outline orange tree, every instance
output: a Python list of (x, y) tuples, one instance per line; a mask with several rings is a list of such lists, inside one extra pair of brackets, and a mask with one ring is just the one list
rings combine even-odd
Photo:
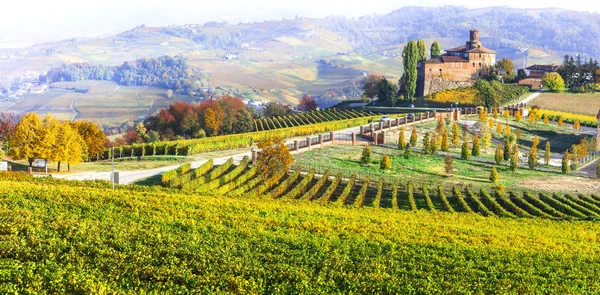
[(269, 137), (261, 140), (257, 143), (258, 147), (261, 151), (258, 156), (257, 163), (260, 175), (269, 182), (270, 181), (274, 181), (280, 175), (289, 171), (289, 167), (293, 162), (293, 158), (290, 153), (289, 150), (282, 137)]

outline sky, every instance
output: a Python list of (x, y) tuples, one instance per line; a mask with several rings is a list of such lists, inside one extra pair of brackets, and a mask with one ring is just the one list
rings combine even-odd
[(404, 6), (441, 6), (450, 3), (471, 8), (478, 8), (490, 6), (506, 6), (522, 8), (540, 8), (555, 7), (581, 11), (600, 12), (600, 1), (580, 0), (561, 1), (541, 0), (524, 1), (520, 0), (486, 1), (476, 0), (457, 0), (452, 2), (435, 0), (331, 0), (229, 0), (225, 1), (189, 0), (103, 0), (99, 1), (81, 0), (26, 0), (17, 1), (9, 0), (3, 5), (0, 20), (0, 48), (12, 48), (29, 46), (36, 43), (60, 40), (76, 37), (95, 37), (115, 34), (142, 24), (149, 26), (162, 26), (188, 24), (200, 24), (210, 21), (227, 21), (231, 23), (246, 22), (292, 18), (297, 15), (307, 17), (323, 17), (332, 15), (352, 17), (373, 14), (384, 14)]

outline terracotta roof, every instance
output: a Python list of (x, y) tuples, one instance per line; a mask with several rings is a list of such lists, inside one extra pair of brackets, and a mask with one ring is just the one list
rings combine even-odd
[(442, 63), (441, 57), (436, 57), (425, 61), (425, 63), (430, 63), (428, 64), (435, 63)]
[(464, 45), (450, 49), (444, 50), (447, 52), (463, 52), (467, 50), (466, 45)]
[(480, 46), (480, 47), (472, 49), (467, 51), (469, 53), (484, 53), (495, 54), (496, 52), (483, 46)]
[(527, 70), (532, 71), (551, 72), (557, 71), (560, 66), (558, 65), (533, 65), (531, 66), (526, 68)]
[(442, 62), (464, 62), (466, 63), (470, 61), (466, 59), (461, 57), (446, 55), (442, 55), (441, 58)]

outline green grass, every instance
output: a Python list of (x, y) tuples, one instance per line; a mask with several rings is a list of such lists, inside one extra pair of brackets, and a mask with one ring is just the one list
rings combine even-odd
[(467, 294), (476, 291), (486, 294), (575, 294), (600, 292), (597, 275), (600, 271), (600, 246), (597, 242), (598, 223), (583, 221), (562, 221), (481, 217), (471, 213), (411, 212), (369, 208), (357, 209), (326, 207), (305, 202), (193, 196), (174, 194), (83, 188), (49, 184), (24, 184), (2, 181), (0, 185), (0, 197), (3, 226), (4, 262), (9, 271), (0, 289), (2, 293), (122, 293), (336, 294), (361, 293), (394, 294)]
[(579, 94), (571, 93), (552, 93), (548, 92), (540, 95), (529, 103), (530, 106), (538, 105), (541, 109), (556, 110), (572, 113), (592, 116), (596, 116), (600, 107), (600, 93), (583, 93)]
[[(492, 167), (497, 167), (500, 180), (498, 184), (513, 188), (518, 185), (519, 181), (530, 178), (546, 177), (550, 179), (561, 174), (557, 172), (546, 172), (521, 168), (514, 172), (509, 171), (508, 165), (498, 166), (494, 164), (471, 160), (467, 161), (459, 159), (454, 160), (454, 171), (452, 176), (446, 176), (444, 169), (444, 157), (440, 155), (424, 155), (417, 151), (412, 151), (410, 159), (405, 159), (397, 148), (378, 146), (372, 146), (373, 159), (371, 164), (363, 166), (360, 162), (360, 157), (363, 147), (359, 146), (332, 146), (321, 149), (317, 149), (300, 154), (294, 156), (296, 164), (306, 169), (314, 168), (320, 171), (331, 170), (333, 174), (340, 172), (347, 177), (353, 173), (375, 179), (383, 177), (391, 181), (396, 179), (404, 181), (412, 181), (418, 184), (423, 182), (428, 183), (430, 188), (437, 184), (444, 183), (454, 184), (458, 183), (490, 186), (489, 176)], [(384, 172), (378, 167), (383, 155), (392, 155), (392, 167), (391, 172)]]

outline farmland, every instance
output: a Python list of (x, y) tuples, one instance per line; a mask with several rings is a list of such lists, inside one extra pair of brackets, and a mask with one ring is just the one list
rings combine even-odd
[[(48, 91), (42, 94), (29, 94), (17, 103), (4, 106), (3, 112), (13, 112), (18, 115), (34, 112), (41, 116), (51, 113), (60, 120), (84, 120), (91, 121), (101, 126), (117, 126), (127, 121), (135, 120), (140, 117), (149, 115), (158, 108), (166, 107), (176, 100), (191, 100), (187, 97), (179, 96), (170, 99), (166, 98), (166, 90), (150, 87), (126, 86), (119, 86), (115, 83), (104, 81), (81, 81), (79, 82), (63, 82), (53, 83)], [(72, 89), (84, 89), (92, 91), (85, 93), (77, 92)]]
[(558, 110), (571, 113), (596, 117), (600, 108), (600, 94), (596, 93), (585, 93), (581, 94), (567, 93), (551, 93), (547, 92), (540, 95), (529, 103), (531, 106), (536, 105), (543, 109), (554, 110)]
[(7, 284), (2, 284), (3, 292), (56, 292), (60, 293), (141, 292), (256, 293), (342, 293), (466, 293), (474, 288), (484, 293), (527, 294), (596, 292), (600, 287), (597, 280), (600, 249), (597, 243), (598, 224), (586, 221), (555, 221), (539, 218), (510, 218), (484, 217), (477, 214), (419, 210), (412, 212), (387, 209), (352, 209), (294, 201), (275, 201), (252, 197), (203, 197), (161, 192), (109, 191), (101, 186), (94, 188), (79, 187), (79, 183), (45, 182), (14, 186), (12, 182), (2, 181), (0, 187), (3, 213), (20, 212), (4, 219), (5, 229), (3, 239), (8, 246), (9, 265), (13, 267)]

